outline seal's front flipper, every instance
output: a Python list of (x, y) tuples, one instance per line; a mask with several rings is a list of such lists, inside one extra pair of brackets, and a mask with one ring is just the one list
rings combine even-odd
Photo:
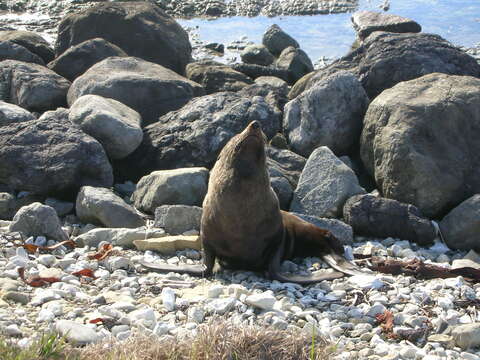
[(364, 270), (360, 268), (354, 263), (347, 260), (342, 256), (334, 253), (330, 253), (321, 256), (322, 260), (326, 262), (330, 266), (334, 269), (348, 275), (361, 275), (372, 274), (372, 272)]

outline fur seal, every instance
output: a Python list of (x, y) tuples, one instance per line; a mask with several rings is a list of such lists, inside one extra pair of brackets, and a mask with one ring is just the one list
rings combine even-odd
[[(181, 266), (143, 262), (142, 265), (151, 270), (187, 273), (199, 276), (211, 276), (216, 259), (225, 268), (241, 269), (259, 271), (266, 270), (270, 278), (284, 282), (307, 284), (341, 277), (345, 274), (352, 275), (362, 273), (354, 264), (347, 261), (343, 256), (343, 247), (331, 233), (305, 221), (290, 213), (280, 210), (278, 198), (271, 187), (266, 164), (266, 138), (258, 121), (253, 121), (243, 131), (232, 138), (221, 151), (210, 175), (207, 194), (203, 202), (200, 235), (204, 250), (204, 265), (185, 265)], [(314, 273), (310, 276), (287, 275), (280, 272), (280, 265), (283, 260), (296, 256), (319, 256), (338, 272), (328, 273)]]

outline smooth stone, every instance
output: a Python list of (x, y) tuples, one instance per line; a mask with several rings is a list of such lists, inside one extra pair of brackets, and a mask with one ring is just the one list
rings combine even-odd
[(96, 331), (91, 328), (87, 326), (73, 321), (67, 320), (58, 320), (55, 325), (55, 330), (59, 332), (63, 336), (67, 339), (67, 341), (76, 345), (85, 345), (98, 342), (100, 338)]

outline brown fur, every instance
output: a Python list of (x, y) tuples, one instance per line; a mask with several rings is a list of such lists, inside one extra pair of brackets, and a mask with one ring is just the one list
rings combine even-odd
[(307, 277), (293, 276), (280, 273), (280, 265), (282, 260), (300, 255), (320, 256), (333, 267), (345, 273), (352, 274), (358, 272), (353, 265), (349, 263), (341, 256), (343, 248), (336, 238), (328, 231), (317, 227), (289, 213), (280, 210), (278, 199), (271, 186), (267, 168), (265, 148), (266, 140), (258, 122), (254, 121), (247, 126), (245, 130), (231, 139), (222, 150), (210, 174), (207, 194), (204, 200), (200, 235), (204, 249), (204, 267), (187, 266), (176, 267), (143, 263), (147, 268), (163, 271), (177, 271), (208, 275), (212, 273), (216, 258), (223, 267), (253, 270), (267, 270), (271, 278), (283, 281), (308, 283), (341, 277), (342, 273), (317, 274)]

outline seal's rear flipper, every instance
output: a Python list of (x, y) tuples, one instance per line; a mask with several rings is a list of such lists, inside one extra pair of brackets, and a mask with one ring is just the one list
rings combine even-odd
[(334, 253), (323, 255), (320, 257), (329, 265), (334, 269), (348, 275), (361, 275), (372, 274), (372, 272), (363, 270), (353, 263), (347, 260), (342, 256)]
[(170, 272), (185, 273), (196, 276), (202, 276), (206, 275), (207, 271), (207, 267), (204, 265), (178, 265), (160, 264), (147, 262), (142, 260), (140, 263), (141, 265), (150, 270), (161, 272)]

